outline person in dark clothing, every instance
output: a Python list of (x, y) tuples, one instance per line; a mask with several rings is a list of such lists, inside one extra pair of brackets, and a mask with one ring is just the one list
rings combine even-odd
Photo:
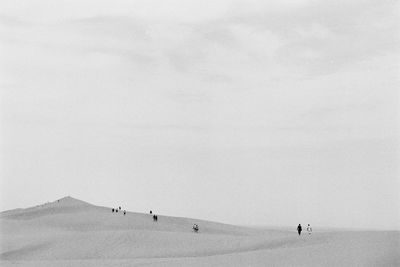
[(124, 209), (124, 215), (126, 215), (126, 211)]
[(298, 234), (301, 235), (302, 227), (300, 223), (297, 228)]
[(155, 223), (156, 219), (156, 215), (153, 215), (153, 220)]
[(150, 210), (150, 216), (152, 214), (152, 210)]
[(119, 207), (119, 210), (121, 210), (121, 207)]
[(114, 208), (112, 208), (112, 212), (114, 212)]

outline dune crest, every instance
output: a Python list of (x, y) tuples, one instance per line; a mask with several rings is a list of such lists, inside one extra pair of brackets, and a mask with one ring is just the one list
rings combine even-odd
[[(1, 233), (0, 266), (130, 266), (140, 264), (156, 266), (264, 266), (268, 263), (278, 266), (297, 265), (309, 266), (334, 265), (338, 266), (355, 265), (367, 265), (372, 262), (392, 263), (400, 263), (397, 253), (400, 238), (398, 232), (353, 232), (339, 233), (327, 232), (321, 233), (315, 232), (312, 236), (304, 235), (299, 237), (295, 231), (261, 230), (195, 219), (158, 215), (158, 221), (154, 222), (150, 214), (127, 212), (125, 216), (122, 212), (114, 213), (110, 208), (97, 206), (71, 197), (65, 197), (53, 202), (24, 209), (18, 209), (2, 212), (0, 216)], [(199, 225), (200, 231), (196, 234), (191, 228), (194, 223)], [(289, 252), (292, 257), (287, 257)]]

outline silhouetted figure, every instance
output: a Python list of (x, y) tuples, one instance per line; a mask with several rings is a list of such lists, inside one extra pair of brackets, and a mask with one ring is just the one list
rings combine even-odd
[(114, 213), (114, 208), (112, 208), (112, 212)]
[(152, 210), (150, 210), (150, 214), (152, 214)]
[(118, 209), (115, 209), (116, 213), (118, 213)]
[(121, 207), (119, 207), (119, 210), (121, 210)]
[(153, 215), (153, 221), (156, 221), (156, 215)]
[(298, 234), (301, 235), (302, 227), (300, 223), (297, 228)]
[(124, 215), (126, 215), (126, 211), (124, 209)]
[(308, 234), (311, 235), (312, 231), (312, 226), (311, 228), (310, 224), (308, 224), (307, 229)]
[(194, 231), (194, 232), (198, 232), (199, 230), (199, 228), (197, 224), (194, 224), (192, 228)]

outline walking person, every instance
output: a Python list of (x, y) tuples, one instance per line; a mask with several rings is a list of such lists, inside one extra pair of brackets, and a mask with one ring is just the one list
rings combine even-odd
[(308, 234), (311, 235), (312, 231), (312, 229), (310, 225), (311, 224), (308, 224), (307, 229)]
[(297, 228), (297, 229), (299, 236), (301, 235), (302, 227), (300, 223)]

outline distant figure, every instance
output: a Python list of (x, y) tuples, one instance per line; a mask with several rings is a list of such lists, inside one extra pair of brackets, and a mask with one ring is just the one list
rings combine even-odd
[(152, 214), (152, 210), (150, 210), (150, 214)]
[(308, 224), (307, 231), (310, 236), (312, 232), (312, 229), (310, 225), (311, 224)]
[(126, 215), (126, 210), (124, 210), (124, 215)]
[(197, 224), (194, 224), (192, 228), (194, 231), (194, 232), (198, 232), (199, 230), (199, 228)]
[(121, 207), (119, 207), (119, 210), (121, 210)]
[(112, 208), (112, 212), (114, 213), (114, 208)]
[(156, 221), (156, 215), (153, 215), (153, 221)]
[(114, 211), (118, 213), (118, 209), (114, 209), (116, 210)]
[(300, 223), (297, 228), (298, 234), (301, 235), (302, 227)]

